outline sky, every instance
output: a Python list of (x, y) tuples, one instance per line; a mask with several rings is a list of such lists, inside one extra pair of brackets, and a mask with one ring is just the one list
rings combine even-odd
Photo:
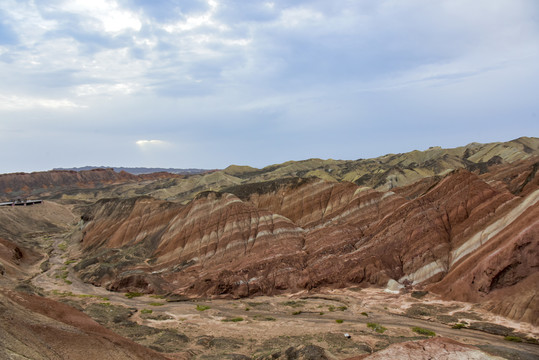
[(248, 1), (226, 0), (0, 0), (0, 173), (41, 171), (59, 167), (100, 166), (198, 168), (224, 168), (231, 164), (261, 167), (286, 161), (312, 158), (355, 159), (426, 149), (431, 146), (454, 147), (474, 142), (506, 141), (523, 136), (539, 136), (539, 1), (535, 0), (294, 0)]

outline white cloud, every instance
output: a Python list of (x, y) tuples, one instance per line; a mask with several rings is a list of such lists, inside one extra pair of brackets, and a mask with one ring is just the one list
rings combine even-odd
[(41, 108), (56, 109), (72, 109), (85, 107), (72, 102), (74, 101), (66, 99), (52, 99), (10, 95), (4, 95), (0, 94), (0, 110), (15, 111), (29, 110)]
[(170, 145), (171, 144), (167, 142), (162, 140), (138, 140), (137, 142), (136, 140), (136, 145), (140, 147), (142, 149), (159, 148), (166, 147)]
[(142, 23), (137, 14), (126, 9), (122, 9), (116, 1), (98, 0), (86, 1), (88, 0), (67, 0), (62, 4), (61, 9), (65, 11), (92, 18), (92, 22), (99, 25), (100, 28), (106, 32), (112, 33), (116, 33), (128, 30), (133, 30), (138, 31), (142, 28)]

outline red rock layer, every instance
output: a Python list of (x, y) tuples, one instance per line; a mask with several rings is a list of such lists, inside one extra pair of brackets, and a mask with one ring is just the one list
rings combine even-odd
[(43, 172), (23, 173), (0, 174), (0, 197), (9, 200), (12, 193), (16, 194), (17, 197), (24, 197), (37, 192), (62, 188), (64, 189), (73, 187), (82, 188), (92, 188), (100, 185), (122, 183), (131, 181), (150, 180), (171, 177), (180, 177), (182, 176), (166, 173), (147, 174), (138, 176), (130, 174), (126, 172), (116, 172), (112, 169), (95, 169), (84, 171), (56, 170)]
[(86, 315), (67, 305), (45, 298), (2, 289), (0, 297), (0, 358), (7, 359), (17, 358), (34, 359), (126, 359), (168, 359), (162, 355), (135, 343), (116, 334), (100, 325)]
[[(82, 246), (91, 253), (107, 248), (112, 249), (92, 263), (96, 269), (87, 269), (96, 283), (123, 290), (168, 291), (196, 295), (228, 295), (241, 296), (326, 287), (341, 287), (359, 284), (385, 286), (390, 279), (405, 284), (421, 285), (432, 284), (432, 289), (450, 298), (487, 301), (494, 310), (522, 320), (534, 322), (530, 315), (538, 310), (532, 296), (537, 290), (537, 285), (509, 310), (502, 299), (502, 290), (533, 279), (538, 270), (537, 241), (539, 205), (539, 190), (530, 189), (516, 197), (504, 186), (491, 186), (477, 175), (464, 170), (457, 170), (433, 184), (410, 188), (411, 200), (390, 192), (378, 192), (347, 183), (329, 183), (318, 180), (284, 182), (277, 186), (265, 183), (258, 189), (252, 186), (233, 189), (239, 195), (207, 193), (185, 207), (147, 198), (131, 200), (100, 202), (89, 215)], [(103, 271), (103, 263), (114, 263), (116, 271)]]

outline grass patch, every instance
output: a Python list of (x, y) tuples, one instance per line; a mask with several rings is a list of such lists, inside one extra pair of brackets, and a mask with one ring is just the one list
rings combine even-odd
[(372, 329), (376, 332), (379, 333), (384, 333), (387, 329), (381, 325), (376, 323), (367, 323), (367, 327), (371, 328)]
[(295, 308), (304, 306), (306, 302), (304, 301), (285, 301), (287, 302), (283, 302), (282, 305), (287, 306), (289, 306)]
[(67, 249), (67, 244), (68, 243), (64, 242), (58, 245), (58, 249), (60, 249), (62, 251), (66, 251)]
[(69, 265), (77, 262), (77, 260), (67, 260), (63, 263), (66, 265)]
[(222, 322), (240, 322), (244, 320), (242, 317), (234, 317), (236, 318), (223, 319)]
[(412, 331), (413, 331), (419, 334), (429, 336), (434, 336), (436, 335), (435, 332), (430, 330), (419, 327), (412, 327)]
[(204, 311), (209, 309), (212, 307), (205, 305), (197, 305), (196, 308), (197, 311)]
[(368, 313), (364, 312), (361, 312), (361, 316), (362, 314), (363, 316), (368, 317)]
[(72, 281), (65, 279), (64, 278), (64, 282), (68, 285), (71, 285), (72, 283)]
[(521, 338), (517, 336), (513, 336), (509, 335), (510, 336), (506, 336), (505, 335), (504, 340), (508, 341), (517, 342), (522, 342), (522, 339)]
[(141, 312), (143, 314), (149, 314), (153, 313), (153, 310), (149, 309), (142, 309)]
[(162, 306), (165, 304), (163, 303), (156, 302), (153, 302), (149, 303), (149, 305), (154, 306)]
[(453, 329), (457, 329), (466, 328), (466, 324), (461, 323), (457, 323), (453, 325), (452, 328)]
[(137, 297), (143, 296), (143, 294), (139, 292), (129, 292), (125, 294), (126, 297), (130, 299)]
[(335, 319), (336, 323), (340, 324), (344, 322), (344, 320), (342, 319), (336, 319), (336, 321)]

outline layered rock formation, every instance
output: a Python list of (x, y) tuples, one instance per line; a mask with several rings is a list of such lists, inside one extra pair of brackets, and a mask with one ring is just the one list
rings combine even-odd
[(0, 358), (5, 359), (116, 359), (168, 359), (162, 355), (122, 337), (99, 324), (86, 315), (67, 305), (41, 297), (4, 289), (0, 294)]
[[(348, 183), (327, 182), (319, 179), (293, 179), (231, 187), (222, 193), (204, 192), (186, 206), (153, 199), (109, 200), (99, 202), (83, 217), (87, 222), (81, 244), (86, 260), (77, 265), (83, 279), (116, 290), (143, 290), (149, 292), (173, 292), (195, 295), (223, 295), (244, 296), (330, 287), (385, 285), (392, 280), (403, 286), (429, 286), (432, 290), (452, 299), (487, 302), (492, 310), (515, 319), (537, 323), (538, 303), (533, 301), (537, 288), (537, 240), (539, 205), (539, 190), (529, 173), (506, 182), (491, 178), (492, 187), (478, 175), (464, 169), (402, 189), (399, 193), (378, 191)], [(502, 301), (504, 292), (519, 291), (523, 301), (511, 301), (511, 307)], [(525, 189), (513, 194), (511, 188)]]
[(75, 188), (77, 189), (94, 188), (106, 185), (155, 179), (180, 177), (181, 176), (167, 173), (159, 173), (139, 175), (133, 175), (126, 172), (116, 172), (112, 169), (95, 169), (86, 171), (55, 170), (45, 172), (23, 173), (0, 174), (0, 197), (8, 199), (15, 197), (26, 197), (34, 195), (43, 195), (48, 196), (59, 191), (64, 192), (67, 190)]
[(307, 179), (313, 177), (332, 182), (352, 182), (360, 186), (366, 186), (382, 191), (395, 189), (412, 184), (422, 179), (445, 175), (456, 169), (465, 169), (478, 174), (488, 173), (492, 167), (528, 160), (539, 156), (539, 139), (523, 137), (509, 142), (482, 144), (474, 143), (461, 147), (450, 149), (434, 147), (424, 151), (413, 151), (401, 154), (390, 154), (371, 159), (347, 160), (331, 160), (312, 159), (301, 161), (291, 161), (258, 169), (247, 166), (239, 166), (233, 165), (223, 170), (185, 176), (163, 173), (136, 176), (123, 172), (116, 173), (111, 169), (97, 169), (89, 171), (56, 171), (27, 174), (23, 173), (0, 175), (0, 198), (7, 200), (18, 197), (36, 196), (73, 201), (96, 201), (103, 198), (114, 197), (128, 198), (133, 196), (148, 195), (157, 198), (186, 203), (194, 198), (200, 192), (208, 190), (219, 191), (227, 187), (271, 181), (294, 177)]

